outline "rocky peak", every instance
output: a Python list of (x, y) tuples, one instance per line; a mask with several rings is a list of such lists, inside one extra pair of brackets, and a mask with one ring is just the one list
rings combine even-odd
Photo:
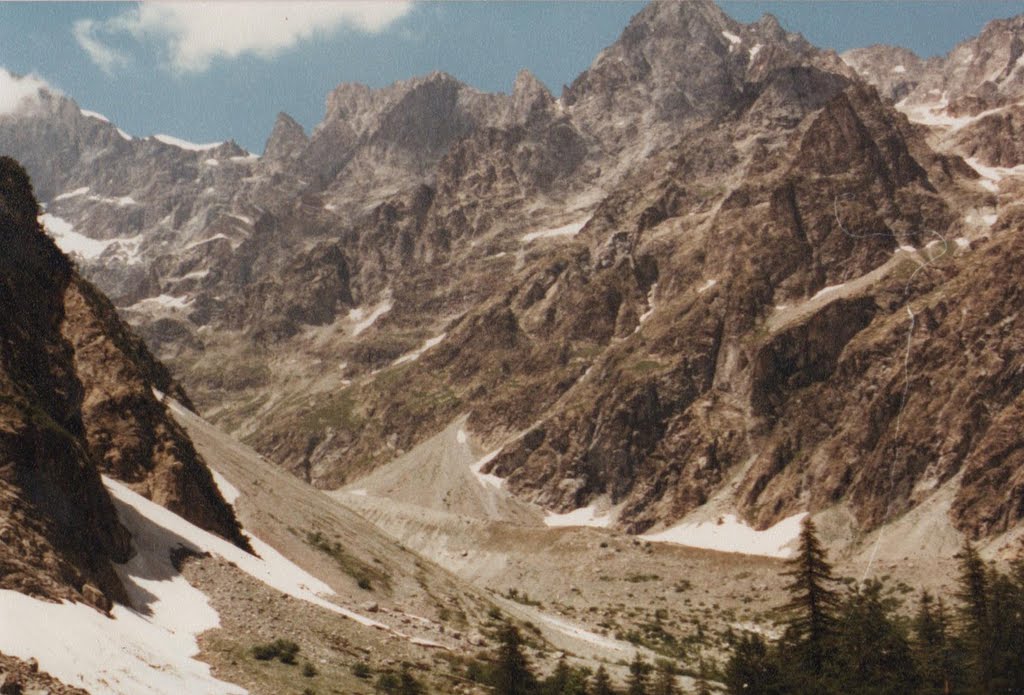
[(523, 69), (518, 73), (513, 87), (512, 98), (512, 117), (514, 122), (528, 125), (549, 116), (554, 106), (554, 98), (544, 84), (529, 70)]
[(882, 95), (895, 101), (901, 100), (914, 90), (924, 77), (927, 71), (927, 63), (913, 52), (903, 47), (878, 45), (855, 49), (843, 53), (841, 57), (861, 78), (876, 86)]
[(302, 126), (286, 113), (282, 112), (278, 115), (271, 133), (266, 143), (263, 156), (269, 159), (292, 159), (298, 157), (308, 144), (309, 140)]

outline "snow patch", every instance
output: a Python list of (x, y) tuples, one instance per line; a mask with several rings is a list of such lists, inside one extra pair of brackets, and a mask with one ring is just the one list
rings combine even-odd
[(759, 43), (753, 46), (750, 50), (749, 55), (749, 64), (747, 65), (752, 65), (760, 51), (763, 49), (763, 45)]
[(204, 239), (191, 242), (185, 246), (183, 250), (189, 250), (214, 241), (220, 239), (229, 239), (224, 233), (219, 233)]
[(483, 473), (482, 469), (500, 453), (500, 448), (491, 452), (484, 456), (471, 466), (471, 470), (480, 482), (483, 487), (491, 486), (498, 489), (502, 488), (504, 482), (501, 477), (491, 474)]
[(200, 144), (195, 143), (173, 136), (165, 134), (156, 134), (151, 137), (160, 142), (186, 150), (199, 152), (211, 150), (221, 146), (224, 142), (219, 142)]
[(897, 65), (892, 68), (892, 72), (898, 74), (902, 74), (906, 73), (906, 69), (904, 65)]
[(179, 297), (165, 294), (161, 294), (156, 296), (145, 298), (128, 307), (129, 309), (144, 310), (152, 310), (155, 308), (166, 308), (172, 310), (184, 310), (192, 300), (186, 297)]
[(559, 618), (542, 613), (537, 613), (538, 617), (562, 633), (596, 646), (615, 651), (628, 652), (629, 648), (617, 641), (584, 629)]
[(70, 222), (49, 213), (45, 213), (38, 218), (47, 233), (64, 253), (70, 255), (76, 255), (86, 260), (92, 260), (101, 256), (106, 249), (112, 242), (112, 240), (99, 240), (88, 237), (75, 231), (73, 226)]
[(250, 535), (249, 540), (257, 556), (248, 553), (216, 535), (199, 528), (170, 511), (144, 498), (120, 483), (104, 476), (104, 482), (113, 499), (120, 503), (119, 508), (129, 507), (151, 523), (160, 527), (174, 536), (177, 542), (190, 545), (196, 550), (216, 555), (234, 564), (244, 572), (267, 585), (283, 593), (342, 615), (364, 625), (388, 629), (383, 624), (343, 608), (323, 598), (334, 593), (329, 586), (293, 563), (268, 544)]
[[(846, 283), (830, 286), (825, 287), (820, 290), (811, 298), (812, 300), (834, 292), (844, 287)], [(914, 250), (912, 246), (910, 250)]]
[(732, 514), (728, 514), (715, 521), (685, 522), (660, 532), (640, 536), (644, 540), (654, 542), (664, 542), (719, 551), (780, 558), (789, 558), (793, 552), (792, 546), (799, 536), (802, 520), (808, 514), (800, 513), (785, 519), (762, 531), (757, 531)]
[(53, 199), (54, 202), (74, 198), (87, 194), (91, 188), (88, 187), (81, 187), (57, 196)]
[(389, 312), (393, 308), (393, 304), (390, 299), (386, 299), (374, 307), (368, 316), (362, 307), (355, 308), (350, 311), (348, 315), (349, 320), (355, 322), (352, 328), (352, 335), (357, 336), (375, 323), (377, 319)]
[(212, 469), (210, 469), (216, 485), (222, 496), (228, 504), (233, 505), (241, 495), (240, 491), (234, 486), (220, 473)]
[(549, 513), (544, 517), (544, 523), (549, 527), (559, 527), (584, 526), (604, 528), (609, 526), (611, 522), (611, 515), (607, 513), (599, 514), (595, 505), (592, 504), (563, 514)]
[(995, 167), (984, 165), (976, 158), (967, 158), (965, 161), (983, 177), (982, 185), (996, 193), (998, 189), (998, 183), (1006, 178), (1024, 175), (1024, 165), (1018, 165), (1014, 167)]
[(697, 289), (698, 294), (702, 294), (709, 289), (713, 287), (718, 283), (717, 279), (708, 279), (702, 286)]
[[(394, 361), (392, 365), (397, 365), (415, 361), (426, 352), (443, 341), (446, 336), (446, 332), (425, 341), (419, 348), (411, 352), (401, 356)], [(460, 429), (460, 435), (464, 433)]]
[(955, 241), (958, 247), (962, 249), (966, 249), (970, 247), (970, 240), (964, 237), (958, 237)]
[(213, 158), (208, 158), (204, 160), (203, 159), (203, 164), (209, 166), (219, 166), (219, 162), (217, 159)]
[(136, 553), (126, 564), (115, 567), (136, 609), (116, 604), (108, 617), (84, 604), (48, 603), (11, 591), (0, 591), (0, 624), (18, 626), (18, 630), (0, 630), (0, 651), (25, 659), (36, 658), (42, 670), (71, 685), (114, 695), (175, 695), (186, 692), (201, 695), (244, 695), (247, 690), (212, 677), (209, 666), (193, 658), (199, 653), (196, 636), (220, 625), (219, 617), (204, 594), (186, 581), (171, 564), (170, 553), (175, 547), (198, 540), (194, 532), (208, 535), (160, 506), (142, 498), (115, 481), (104, 478), (120, 519), (131, 533)]
[(538, 239), (542, 239), (566, 236), (575, 236), (585, 225), (589, 218), (585, 218), (575, 222), (567, 224), (561, 227), (545, 229), (531, 232), (523, 236), (521, 240), (524, 243), (529, 243)]
[(97, 112), (85, 109), (79, 108), (80, 112), (83, 116), (95, 119), (106, 123), (110, 123), (109, 119), (103, 115)]
[(123, 196), (115, 197), (95, 195), (89, 195), (87, 199), (94, 202), (98, 202), (113, 205), (119, 207), (126, 207), (136, 205), (139, 203), (130, 196)]
[(723, 29), (722, 34), (731, 44), (736, 45), (741, 43), (742, 39), (737, 35), (731, 32), (724, 30)]

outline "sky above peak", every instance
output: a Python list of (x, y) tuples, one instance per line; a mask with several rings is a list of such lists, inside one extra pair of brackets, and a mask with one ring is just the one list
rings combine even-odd
[[(309, 131), (322, 118), (326, 94), (341, 82), (360, 82), (376, 87), (440, 69), (484, 91), (508, 93), (520, 68), (532, 70), (556, 95), (589, 65), (600, 50), (615, 40), (643, 2), (418, 2), (355, 0), (344, 2), (259, 2), (98, 3), (0, 3), (0, 68), (45, 82), (136, 136), (167, 133), (200, 143), (233, 139), (251, 151), (261, 152), (279, 110), (289, 113)], [(1024, 1), (821, 1), (725, 1), (719, 4), (738, 21), (750, 22), (771, 11), (787, 29), (801, 32), (814, 44), (841, 50), (878, 43), (900, 44), (924, 56), (945, 53), (961, 40), (977, 34), (988, 20), (1024, 13)], [(0, 79), (0, 112), (26, 85)]]

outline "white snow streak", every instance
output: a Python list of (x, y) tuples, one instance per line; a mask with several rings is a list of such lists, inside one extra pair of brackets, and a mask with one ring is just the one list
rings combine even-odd
[(731, 44), (735, 45), (741, 43), (741, 38), (737, 35), (731, 32), (723, 30), (722, 34)]
[(228, 504), (234, 505), (235, 502), (241, 495), (240, 491), (234, 486), (220, 473), (212, 469), (210, 469), (216, 485), (222, 496)]
[(105, 116), (97, 112), (85, 109), (79, 108), (80, 112), (83, 116), (92, 118), (106, 123), (110, 123), (110, 120)]
[[(399, 357), (393, 363), (393, 365), (399, 365), (404, 363), (416, 361), (426, 352), (443, 341), (446, 336), (446, 332), (425, 341), (422, 346), (417, 349)], [(459, 434), (464, 434), (461, 430)]]
[(540, 230), (528, 233), (521, 238), (523, 243), (529, 243), (535, 240), (565, 236), (574, 236), (584, 227), (589, 218), (587, 218), (571, 223), (560, 227)]
[(816, 293), (811, 299), (816, 299), (825, 295), (836, 291), (844, 287), (846, 283), (842, 283), (837, 285), (829, 286), (823, 288)]
[(483, 467), (491, 461), (500, 453), (501, 449), (499, 448), (487, 454), (471, 466), (471, 470), (480, 482), (483, 487), (491, 486), (498, 489), (502, 488), (504, 482), (502, 478), (496, 475), (482, 472)]
[(219, 142), (200, 144), (195, 143), (173, 136), (165, 134), (156, 134), (151, 137), (160, 142), (186, 150), (199, 152), (214, 149), (223, 144), (223, 142)]
[(630, 651), (627, 646), (617, 641), (584, 629), (559, 618), (544, 613), (538, 612), (538, 617), (562, 633), (596, 646), (615, 651)]
[(84, 195), (89, 192), (90, 188), (88, 187), (81, 187), (54, 197), (54, 202), (73, 198)]
[(393, 308), (392, 300), (388, 299), (375, 306), (368, 316), (361, 306), (351, 310), (348, 315), (349, 320), (354, 321), (352, 336), (357, 336), (374, 324), (376, 320), (387, 313)]

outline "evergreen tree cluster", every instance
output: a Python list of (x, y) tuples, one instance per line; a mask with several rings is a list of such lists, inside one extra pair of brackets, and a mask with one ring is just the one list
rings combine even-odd
[(983, 562), (974, 548), (968, 543), (959, 555), (960, 569), (959, 588), (954, 606), (923, 592), (912, 620), (897, 616), (898, 601), (887, 595), (881, 582), (867, 580), (843, 596), (812, 522), (807, 519), (801, 532), (799, 550), (787, 569), (789, 601), (783, 608), (788, 616), (783, 636), (772, 644), (759, 634), (746, 633), (733, 640), (733, 650), (723, 672), (728, 693), (748, 695), (979, 695), (1024, 693), (1024, 563), (1018, 563), (1007, 573)]

